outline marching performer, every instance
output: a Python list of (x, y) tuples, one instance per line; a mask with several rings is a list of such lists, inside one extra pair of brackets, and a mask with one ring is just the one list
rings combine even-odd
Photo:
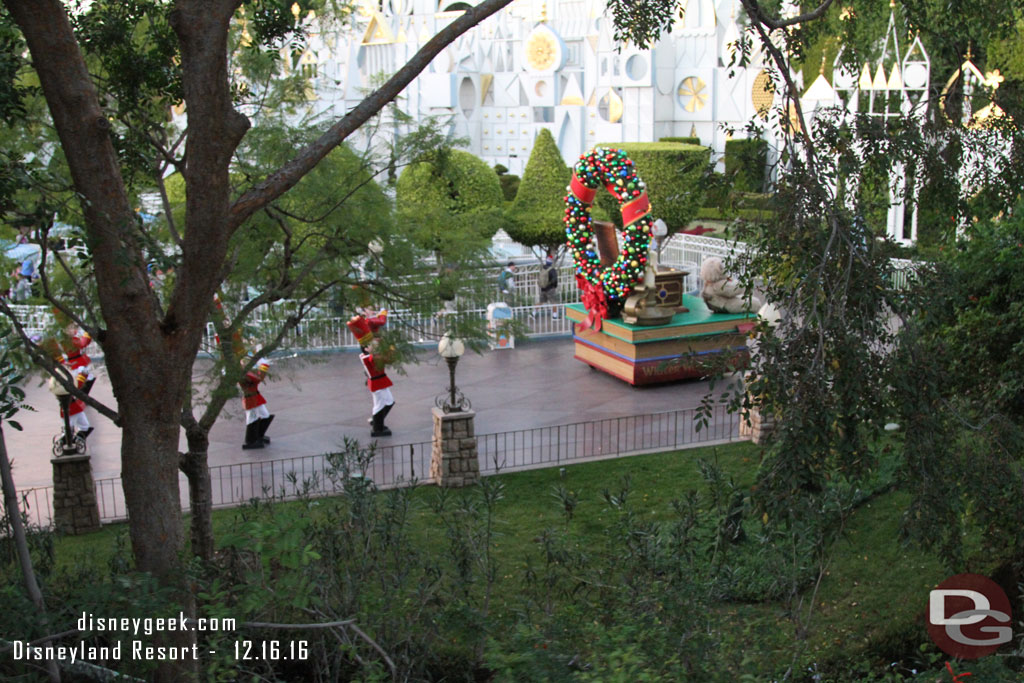
[[(53, 359), (67, 370), (68, 377), (76, 388), (88, 395), (95, 381), (91, 360), (84, 350), (92, 341), (90, 334), (84, 331), (76, 335), (77, 327), (59, 311), (55, 311), (55, 317), (66, 324), (58, 335), (44, 340), (40, 344)], [(66, 449), (70, 448), (76, 435), (86, 438), (95, 430), (91, 426), (85, 413), (86, 404), (80, 399), (73, 397), (52, 377), (49, 384), (51, 392), (58, 398), (61, 417), (64, 421), (65, 443)]]
[(383, 370), (390, 359), (390, 354), (380, 349), (379, 340), (375, 340), (373, 333), (385, 324), (387, 312), (383, 311), (372, 319), (361, 315), (354, 316), (347, 324), (361, 346), (360, 362), (367, 377), (367, 386), (371, 394), (372, 401), (371, 424), (371, 437), (383, 437), (392, 435), (392, 431), (383, 424), (386, 417), (393, 407), (395, 402), (390, 389), (393, 383)]
[[(70, 439), (77, 435), (85, 439), (94, 431), (85, 414), (86, 404), (80, 399), (72, 397), (56, 380), (51, 378), (50, 383), (50, 390), (57, 396), (60, 406), (60, 415), (65, 424), (65, 433), (68, 439), (67, 446), (71, 444)], [(78, 372), (71, 370), (71, 376), (75, 387), (86, 392), (87, 376), (84, 372)]]
[(246, 416), (246, 425), (245, 442), (242, 446), (243, 449), (261, 449), (270, 443), (270, 438), (264, 436), (275, 415), (269, 413), (266, 400), (259, 391), (259, 385), (265, 378), (269, 369), (269, 363), (268, 359), (260, 358), (255, 367), (246, 373), (239, 382), (243, 392), (243, 404)]
[(83, 330), (81, 334), (75, 335), (69, 331), (70, 343), (66, 344), (62, 361), (71, 371), (73, 376), (82, 373), (85, 377), (84, 383), (81, 387), (85, 394), (89, 394), (95, 381), (91, 359), (85, 352), (85, 348), (91, 344), (92, 340), (91, 335)]

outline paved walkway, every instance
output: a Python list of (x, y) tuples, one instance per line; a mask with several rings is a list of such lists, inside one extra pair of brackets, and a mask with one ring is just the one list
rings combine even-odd
[[(562, 338), (521, 342), (515, 350), (468, 353), (458, 364), (457, 383), (477, 411), (476, 433), (485, 434), (695, 407), (708, 389), (707, 381), (687, 381), (658, 386), (635, 388), (573, 359), (572, 339)], [(370, 398), (356, 353), (308, 355), (275, 362), (262, 391), (276, 417), (268, 433), (273, 443), (263, 450), (243, 451), (244, 419), (240, 400), (231, 400), (211, 432), (210, 465), (220, 465), (319, 454), (335, 449), (346, 435), (368, 442)], [(421, 352), (419, 364), (406, 364), (403, 375), (391, 370), (396, 405), (386, 421), (395, 435), (380, 442), (397, 444), (429, 441), (432, 434), (431, 408), (436, 395), (448, 387), (448, 370), (434, 349)], [(5, 428), (8, 450), (14, 460), (14, 477), (20, 489), (52, 484), (51, 455), (52, 438), (60, 429), (56, 400), (36, 378), (27, 387), (27, 402), (37, 409), (17, 416), (25, 430), (20, 432)], [(88, 438), (94, 476), (98, 479), (120, 476), (120, 430), (90, 408), (86, 411), (96, 431)], [(111, 389), (102, 367), (92, 395), (114, 406)], [(198, 361), (193, 374), (198, 382), (209, 370), (209, 362)]]

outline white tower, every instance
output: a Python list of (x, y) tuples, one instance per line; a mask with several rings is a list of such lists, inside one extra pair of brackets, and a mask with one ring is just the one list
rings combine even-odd
[[(905, 116), (923, 119), (927, 112), (927, 95), (930, 79), (930, 60), (918, 36), (904, 54), (900, 50), (894, 9), (895, 3), (890, 1), (890, 16), (879, 59), (875, 63), (865, 62), (856, 74), (843, 63), (841, 50), (834, 63), (834, 103), (852, 114), (862, 114), (882, 118)], [(916, 199), (920, 183), (915, 177), (908, 183), (905, 166), (897, 161), (892, 167), (889, 177), (889, 207), (887, 213), (887, 234), (891, 239), (904, 244), (916, 243), (918, 214), (916, 201), (912, 202), (910, 209), (910, 229), (905, 225), (907, 212), (907, 196)]]

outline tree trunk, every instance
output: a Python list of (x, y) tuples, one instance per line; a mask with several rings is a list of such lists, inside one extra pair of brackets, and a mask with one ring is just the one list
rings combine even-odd
[[(165, 329), (158, 320), (159, 308), (148, 283), (134, 215), (120, 171), (120, 162), (110, 137), (110, 123), (99, 105), (97, 93), (60, 0), (3, 0), (23, 32), (78, 193), (84, 198), (82, 204), (103, 315), (107, 328), (96, 339), (103, 346), (112, 383), (123, 419), (122, 468), (136, 567), (178, 584), (183, 578), (177, 568), (181, 546), (180, 513), (177, 490), (178, 410), (194, 354), (187, 357), (188, 338), (181, 329)], [(174, 369), (174, 360), (185, 359), (186, 373)], [(194, 346), (198, 347), (199, 332), (193, 330)]]
[(181, 468), (188, 478), (189, 483), (191, 522), (191, 548), (194, 555), (206, 562), (212, 562), (215, 547), (212, 525), (212, 489), (208, 463), (208, 431), (198, 426), (186, 429), (186, 436), (188, 443), (188, 451), (182, 459)]
[[(0, 483), (2, 487), (6, 514), (10, 525), (27, 594), (41, 614), (45, 624), (48, 620), (44, 600), (35, 575), (17, 500), (17, 494), (7, 453), (2, 427), (0, 425)], [(47, 659), (46, 665), (50, 680), (59, 683), (61, 678), (57, 662)]]
[[(178, 572), (178, 556), (183, 546), (177, 460), (180, 428), (176, 421), (159, 420), (142, 406), (132, 406), (130, 402), (121, 401), (123, 425), (122, 444), (122, 480), (130, 522), (130, 533), (138, 570), (148, 572), (162, 578)], [(166, 399), (162, 391), (154, 391), (152, 399)]]
[[(228, 239), (247, 218), (289, 189), (362, 123), (392, 100), (450, 42), (512, 0), (485, 0), (462, 15), (425, 44), (391, 79), (283, 168), (233, 202), (228, 165), (250, 122), (235, 109), (228, 77), (228, 28), (241, 0), (176, 0), (169, 20), (179, 42), (183, 93), (188, 114), (188, 134), (183, 173), (186, 184), (186, 227), (176, 282), (164, 314), (148, 284), (140, 228), (132, 207), (111, 136), (111, 122), (103, 108), (61, 0), (1, 0), (24, 35), (81, 204), (105, 327), (95, 338), (106, 354), (107, 365), (122, 419), (122, 475), (136, 566), (178, 589), (189, 614), (192, 610), (179, 563), (183, 540), (178, 485), (178, 442), (182, 404), (215, 289), (222, 278)], [(204, 447), (190, 462), (200, 501), (209, 501)], [(154, 680), (182, 680), (191, 675), (190, 667), (170, 661), (159, 669)], [(189, 632), (172, 632), (169, 644), (190, 644)], [(208, 509), (195, 518), (208, 525)]]
[[(175, 590), (185, 612), (192, 617), (194, 611), (180, 563), (182, 544), (181, 515), (177, 479), (180, 406), (202, 329), (190, 329), (187, 317), (184, 325), (160, 320), (158, 303), (148, 284), (137, 223), (121, 173), (120, 161), (110, 136), (111, 124), (100, 106), (98, 95), (61, 0), (2, 0), (24, 35), (76, 189), (80, 196), (103, 316), (107, 328), (96, 337), (106, 353), (107, 366), (123, 420), (122, 473), (133, 551), (138, 571), (150, 572)], [(197, 662), (186, 660), (162, 662), (153, 676), (156, 682), (194, 680)], [(159, 644), (188, 647), (194, 640), (194, 632), (172, 631), (153, 639)], [(212, 293), (211, 284), (202, 313), (207, 310)]]
[[(173, 588), (175, 598), (187, 616), (195, 617), (194, 599), (188, 588), (182, 568), (183, 535), (178, 475), (178, 452), (181, 394), (174, 388), (183, 386), (185, 381), (169, 372), (161, 378), (135, 375), (141, 382), (126, 382), (125, 375), (138, 370), (123, 359), (108, 356), (107, 365), (115, 387), (127, 383), (131, 389), (129, 396), (116, 391), (122, 417), (122, 483), (129, 515), (129, 530), (137, 569), (155, 575), (162, 584)], [(164, 661), (156, 670), (152, 680), (159, 683), (195, 680), (198, 662), (187, 657), (180, 661)], [(175, 647), (191, 647), (197, 641), (194, 631), (166, 631), (154, 635), (154, 644)], [(151, 371), (161, 364), (152, 364)]]

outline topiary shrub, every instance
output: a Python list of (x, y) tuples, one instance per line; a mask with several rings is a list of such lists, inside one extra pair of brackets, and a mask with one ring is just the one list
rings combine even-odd
[(498, 177), (485, 162), (468, 152), (453, 149), (440, 151), (423, 161), (412, 164), (400, 175), (396, 187), (396, 199), (399, 210), (442, 209), (457, 214), (463, 214), (477, 209), (499, 207), (503, 197)]
[[(710, 151), (708, 147), (670, 142), (650, 143), (600, 143), (596, 146), (625, 150), (628, 156), (634, 163), (640, 177), (646, 185), (654, 217), (663, 219), (671, 232), (683, 229), (695, 217), (703, 199), (703, 187), (702, 178), (710, 159)], [(621, 225), (621, 216), (617, 201), (607, 192), (602, 191), (597, 194), (597, 203), (617, 225)]]
[(504, 227), (502, 215), (503, 195), (498, 175), (481, 159), (465, 151), (448, 149), (437, 151), (429, 157), (406, 168), (396, 183), (396, 205), (400, 216), (410, 227), (415, 240), (422, 246), (436, 251), (445, 243), (462, 237), (490, 239), (498, 229)]
[(726, 176), (733, 180), (733, 189), (743, 192), (763, 192), (766, 167), (767, 163), (767, 143), (764, 139), (735, 139), (726, 141), (725, 152), (725, 166)]
[(513, 239), (524, 245), (556, 249), (565, 242), (565, 230), (563, 225), (565, 189), (569, 182), (572, 170), (565, 164), (549, 129), (542, 129), (536, 138), (517, 193), (508, 213), (508, 223), (506, 230)]
[(505, 201), (510, 202), (514, 200), (521, 182), (520, 176), (508, 173), (508, 168), (501, 164), (496, 164), (494, 167), (495, 172), (498, 176)]
[(672, 142), (685, 144), (700, 145), (702, 144), (700, 138), (696, 136), (684, 136), (682, 137), (674, 136), (666, 137), (659, 138), (659, 142)]

